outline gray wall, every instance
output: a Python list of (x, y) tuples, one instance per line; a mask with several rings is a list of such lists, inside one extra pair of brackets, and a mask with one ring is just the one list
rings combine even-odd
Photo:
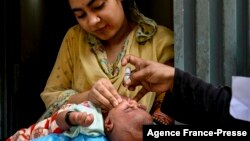
[(174, 0), (174, 21), (175, 43), (175, 66), (198, 76), (208, 82), (215, 84), (219, 84), (231, 86), (231, 78), (233, 75), (250, 76), (250, 57), (249, 32), (250, 34), (249, 26), (250, 14), (249, 12), (250, 4), (249, 0)]

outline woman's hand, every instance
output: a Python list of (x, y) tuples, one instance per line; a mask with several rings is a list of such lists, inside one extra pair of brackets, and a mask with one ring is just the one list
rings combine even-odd
[(99, 80), (92, 86), (93, 87), (89, 90), (88, 95), (88, 100), (92, 102), (103, 109), (105, 111), (107, 111), (118, 105), (122, 100), (121, 97), (110, 81), (110, 80), (103, 78)]

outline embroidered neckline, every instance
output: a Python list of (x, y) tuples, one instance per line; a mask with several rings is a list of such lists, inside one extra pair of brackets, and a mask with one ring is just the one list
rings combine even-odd
[(136, 42), (139, 44), (144, 44), (148, 41), (152, 39), (155, 34), (157, 30), (157, 25), (155, 21), (146, 17), (137, 10), (135, 8), (133, 11), (133, 18), (132, 20), (136, 22), (138, 24), (129, 34), (124, 42), (122, 51), (119, 52), (114, 63), (109, 63), (108, 58), (107, 60), (107, 55), (104, 49), (103, 50), (103, 45), (99, 39), (92, 35), (88, 33), (85, 34), (87, 34), (86, 39), (89, 45), (93, 51), (96, 55), (99, 63), (101, 67), (105, 73), (109, 78), (113, 78), (117, 76), (118, 75), (121, 68), (121, 66), (118, 66), (119, 63), (121, 59), (125, 54), (128, 47), (129, 41), (129, 37), (131, 33), (135, 32), (135, 34)]

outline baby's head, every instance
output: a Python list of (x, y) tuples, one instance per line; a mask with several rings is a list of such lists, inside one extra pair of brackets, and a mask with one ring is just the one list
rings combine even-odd
[(146, 111), (145, 110), (146, 108), (140, 104), (133, 100), (123, 98), (123, 101), (116, 107), (110, 110), (106, 118), (105, 117), (105, 122), (104, 124), (106, 132), (110, 140), (119, 141), (127, 140), (140, 141), (142, 140), (142, 131), (143, 125), (149, 125), (153, 123), (153, 120), (150, 114)]

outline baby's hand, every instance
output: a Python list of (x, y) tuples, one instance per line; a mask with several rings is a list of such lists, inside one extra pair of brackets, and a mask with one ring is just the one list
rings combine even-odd
[(93, 122), (94, 120), (94, 116), (92, 114), (88, 114), (85, 112), (73, 112), (72, 115), (73, 113), (72, 118), (74, 119), (70, 120), (75, 122), (73, 123), (77, 123), (75, 124), (80, 125), (84, 127), (90, 126)]

